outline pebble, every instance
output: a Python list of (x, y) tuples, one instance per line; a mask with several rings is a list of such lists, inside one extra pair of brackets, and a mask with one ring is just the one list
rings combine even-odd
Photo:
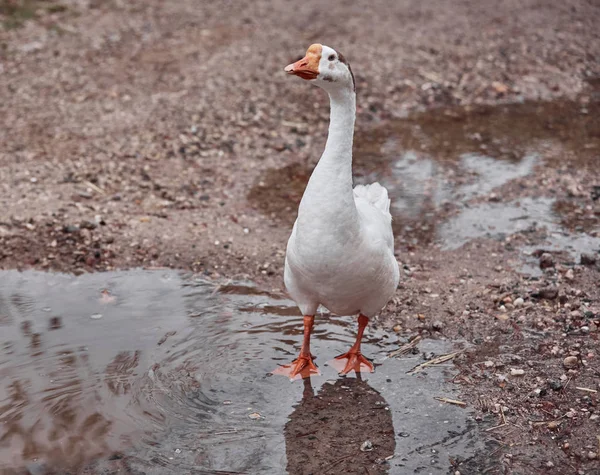
[(598, 458), (598, 454), (596, 452), (590, 451), (587, 455), (589, 460), (594, 460)]
[(256, 412), (249, 414), (248, 417), (253, 420), (258, 420), (262, 418), (261, 414), (257, 412)]
[(442, 321), (437, 320), (432, 323), (432, 328), (437, 331), (441, 331), (442, 330), (444, 325)]
[(557, 391), (561, 390), (563, 386), (563, 384), (559, 381), (550, 381), (549, 385), (552, 390)]
[(525, 373), (526, 372), (522, 369), (511, 369), (511, 373), (510, 371), (511, 376), (523, 376)]
[(369, 440), (365, 440), (361, 445), (360, 449), (362, 452), (371, 451), (373, 450), (373, 445), (371, 441)]
[(524, 304), (524, 299), (520, 297), (519, 297), (515, 299), (513, 303), (514, 303), (515, 307), (519, 308), (523, 306)]
[(575, 356), (569, 356), (564, 359), (563, 364), (565, 368), (570, 369), (576, 368), (578, 365), (578, 358)]
[(79, 227), (74, 225), (65, 225), (63, 228), (63, 232), (66, 233), (74, 233), (79, 231)]
[(568, 280), (573, 280), (574, 278), (574, 273), (572, 269), (569, 269), (565, 274), (565, 278)]
[(539, 290), (532, 293), (532, 296), (536, 298), (552, 300), (558, 297), (558, 290), (556, 287), (550, 286)]
[(551, 254), (547, 253), (543, 253), (540, 257), (539, 264), (540, 268), (543, 269), (550, 268), (555, 266), (555, 262), (553, 257)]
[(553, 430), (559, 427), (560, 423), (557, 421), (552, 421), (547, 424), (548, 429), (549, 429)]
[(583, 265), (589, 265), (587, 266), (595, 265), (597, 261), (597, 257), (595, 255), (591, 254), (587, 254), (583, 253), (580, 257), (580, 263)]

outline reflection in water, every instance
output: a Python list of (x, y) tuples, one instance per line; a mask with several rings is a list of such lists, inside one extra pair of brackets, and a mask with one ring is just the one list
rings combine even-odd
[[(338, 379), (336, 371), (325, 363), (348, 348), (356, 338), (355, 318), (317, 316), (312, 346), (324, 376), (312, 379), (317, 395), (302, 394), (304, 388), (283, 378), (267, 377), (268, 371), (297, 353), (302, 333), (302, 321), (293, 302), (246, 285), (230, 286), (220, 295), (213, 285), (171, 272), (130, 271), (72, 276), (34, 272), (0, 271), (0, 299), (3, 315), (0, 336), (0, 473), (21, 473), (24, 468), (33, 473), (140, 473), (158, 475), (189, 473), (285, 473), (302, 473), (303, 462), (290, 453), (289, 436), (296, 438), (303, 426), (311, 421), (319, 438), (297, 437), (303, 444), (313, 444), (323, 460), (349, 470), (350, 462), (363, 463), (372, 474), (389, 469), (389, 473), (411, 473), (415, 470), (446, 474), (450, 455), (466, 457), (483, 447), (475, 430), (467, 428), (467, 411), (437, 402), (433, 396), (453, 396), (443, 367), (415, 377), (405, 373), (421, 361), (420, 355), (402, 359), (384, 359), (394, 338), (370, 327), (364, 339), (364, 352), (379, 365), (366, 382), (350, 378)], [(449, 353), (454, 346), (442, 341), (422, 341), (422, 352)], [(360, 452), (360, 445), (368, 438), (376, 448), (371, 452)], [(392, 420), (397, 432), (408, 432), (411, 436), (394, 438)], [(393, 454), (397, 452), (386, 466), (374, 462)], [(434, 448), (439, 455), (435, 462), (424, 446)]]
[[(344, 378), (324, 383), (316, 396), (313, 392), (310, 378), (305, 378), (303, 397), (290, 416), (284, 430), (288, 465), (286, 470), (292, 475), (331, 473), (358, 474), (362, 475), (366, 473), (377, 474), (388, 473), (389, 465), (386, 459), (393, 457), (395, 446), (395, 437), (391, 411), (383, 397), (366, 382), (361, 379), (359, 373), (359, 378)], [(369, 445), (361, 450), (362, 444)]]
[[(152, 315), (144, 314), (142, 308), (155, 305), (159, 315), (164, 308), (159, 299), (166, 290), (175, 288), (169, 280), (142, 275), (130, 278), (115, 275), (91, 276), (78, 279), (69, 276), (32, 273), (5, 272), (0, 275), (0, 299), (3, 303), (2, 312), (12, 317), (0, 334), (2, 349), (0, 356), (0, 471), (34, 463), (60, 470), (81, 467), (95, 458), (108, 456), (116, 451), (131, 445), (129, 441), (140, 438), (138, 415), (144, 410), (138, 400), (140, 394), (134, 388), (140, 377), (139, 366), (149, 366), (147, 350), (155, 346), (153, 339), (161, 336), (159, 327), (152, 328)], [(101, 298), (101, 289), (106, 286), (113, 287), (121, 298), (113, 304)], [(102, 315), (100, 319), (92, 319), (92, 315)]]

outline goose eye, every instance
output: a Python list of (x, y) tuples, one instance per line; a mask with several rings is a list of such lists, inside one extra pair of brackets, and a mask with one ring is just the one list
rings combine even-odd
[(335, 55), (333, 54), (331, 54), (328, 58), (329, 61), (334, 61), (335, 59)]

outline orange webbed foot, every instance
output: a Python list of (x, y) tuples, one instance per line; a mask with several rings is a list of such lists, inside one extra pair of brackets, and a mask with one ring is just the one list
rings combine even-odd
[(301, 355), (291, 363), (286, 365), (282, 365), (272, 372), (272, 374), (287, 376), (291, 381), (306, 378), (308, 378), (313, 375), (321, 375), (320, 371), (314, 363), (312, 355)]
[[(341, 375), (345, 375), (354, 370), (357, 374), (363, 372), (374, 372), (374, 364), (359, 352), (355, 351), (350, 351), (338, 356), (333, 360), (332, 364)], [(342, 367), (343, 362), (339, 360), (343, 360), (347, 359), (346, 364)]]

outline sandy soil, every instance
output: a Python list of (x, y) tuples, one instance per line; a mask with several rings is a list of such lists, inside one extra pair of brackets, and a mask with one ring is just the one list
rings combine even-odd
[[(538, 142), (557, 135), (562, 146), (543, 148), (544, 159), (530, 173), (472, 199), (470, 205), (540, 196), (554, 196), (564, 229), (598, 237), (600, 181), (598, 84), (600, 75), (600, 5), (593, 1), (471, 1), (339, 2), (325, 6), (320, 2), (257, 1), (250, 6), (229, 2), (16, 1), (0, 0), (3, 27), (0, 31), (0, 268), (32, 268), (78, 273), (142, 266), (179, 268), (198, 272), (218, 281), (248, 278), (270, 289), (281, 289), (285, 245), (304, 185), (325, 144), (329, 108), (322, 92), (284, 75), (281, 69), (316, 41), (341, 49), (352, 63), (358, 86), (357, 150), (356, 167), (359, 180), (385, 174), (386, 136), (412, 137), (415, 124), (434, 140), (429, 151), (452, 169), (449, 157), (472, 131), (484, 142), (500, 130), (513, 147), (524, 137)], [(533, 281), (520, 273), (523, 246), (544, 248), (544, 227), (518, 231), (501, 239), (475, 239), (454, 250), (444, 250), (436, 241), (436, 228), (458, 208), (451, 202), (396, 221), (397, 255), (405, 274), (397, 294), (379, 320), (406, 341), (418, 334), (467, 339), (474, 349), (457, 358), (464, 398), (484, 422), (492, 415), (500, 427), (488, 432), (498, 443), (504, 473), (600, 473), (598, 401), (600, 301), (598, 266), (560, 252), (551, 254), (550, 265)], [(508, 107), (504, 120), (485, 119), (502, 107)], [(471, 179), (457, 172), (447, 178), (454, 184)], [(506, 160), (501, 144), (492, 156)], [(459, 472), (461, 461), (448, 462)], [(525, 107), (501, 106), (525, 102)]]

